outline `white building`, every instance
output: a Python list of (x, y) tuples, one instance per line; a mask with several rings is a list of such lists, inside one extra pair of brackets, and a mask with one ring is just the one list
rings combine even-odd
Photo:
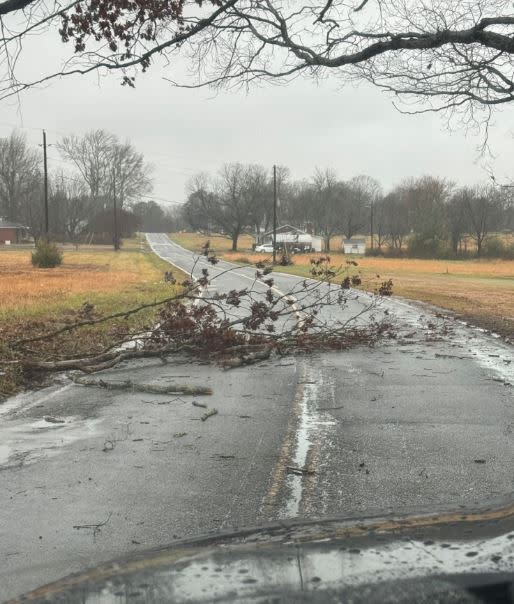
[(343, 250), (345, 254), (353, 254), (364, 255), (366, 250), (366, 239), (364, 238), (353, 237), (353, 238), (343, 240)]
[[(321, 252), (323, 244), (322, 238), (308, 233), (290, 225), (284, 225), (277, 228), (276, 235), (276, 244), (279, 249), (287, 247), (289, 251), (299, 250), (300, 251), (312, 251)], [(264, 245), (273, 245), (273, 230), (262, 235), (260, 243)]]

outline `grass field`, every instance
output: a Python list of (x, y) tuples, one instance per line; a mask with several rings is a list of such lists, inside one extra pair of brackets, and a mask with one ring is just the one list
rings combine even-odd
[[(372, 291), (383, 281), (392, 279), (394, 284), (393, 290), (395, 295), (410, 299), (423, 301), (455, 312), (474, 324), (499, 333), (511, 339), (514, 339), (514, 260), (494, 260), (488, 259), (453, 261), (374, 257), (352, 257), (360, 264), (354, 271), (360, 271), (363, 279), (363, 287)], [(246, 252), (242, 241), (239, 252), (228, 252), (225, 245), (218, 247), (218, 241), (224, 239), (210, 236), (211, 247), (219, 252), (225, 259), (237, 262), (254, 262), (271, 256)], [(311, 254), (293, 255), (294, 266), (278, 267), (276, 270), (309, 277)], [(173, 239), (188, 249), (199, 250), (206, 237), (190, 233), (171, 234)], [(347, 258), (343, 253), (330, 252), (331, 261), (334, 266), (344, 265)]]
[[(135, 243), (117, 253), (107, 248), (65, 249), (63, 265), (54, 269), (37, 269), (31, 266), (29, 250), (1, 249), (0, 254), (0, 357), (14, 354), (8, 345), (12, 340), (55, 329), (81, 318), (81, 309), (85, 301), (93, 306), (93, 317), (104, 316), (171, 296), (178, 289), (163, 281), (163, 274), (171, 266), (152, 254), (139, 251)], [(101, 350), (117, 341), (123, 333), (130, 329), (142, 329), (154, 321), (157, 310), (145, 310), (129, 318), (106, 322), (93, 327), (86, 327), (54, 342), (47, 342), (34, 345), (34, 353), (52, 358), (91, 353)], [(5, 376), (0, 375), (0, 394), (10, 394), (23, 383), (22, 377), (9, 372)]]
[(169, 293), (169, 287), (163, 282), (162, 275), (164, 271), (169, 269), (169, 265), (152, 254), (146, 254), (134, 251), (116, 253), (112, 251), (73, 251), (65, 252), (63, 265), (54, 269), (35, 269), (30, 262), (30, 251), (1, 251), (0, 256), (0, 324), (7, 320), (40, 316), (88, 302), (99, 306), (101, 310), (109, 311), (122, 305), (138, 304)]
[[(232, 243), (230, 238), (218, 234), (202, 235), (196, 233), (182, 232), (178, 232), (171, 235), (172, 239), (184, 247), (191, 250), (199, 252), (207, 240), (210, 241), (210, 247), (219, 252), (226, 252), (231, 251)], [(242, 251), (248, 251), (252, 250), (252, 246), (254, 239), (251, 235), (244, 234), (239, 237), (238, 245), (238, 249)]]

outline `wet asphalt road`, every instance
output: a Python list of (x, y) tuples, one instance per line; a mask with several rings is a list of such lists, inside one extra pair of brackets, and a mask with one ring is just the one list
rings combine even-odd
[[(72, 384), (65, 375), (55, 387), (15, 398), (0, 406), (0, 601), (107, 559), (169, 543), (175, 539), (292, 516), (369, 515), (377, 513), (467, 509), (511, 498), (514, 490), (514, 348), (493, 337), (401, 301), (386, 300), (377, 314), (387, 311), (397, 325), (399, 338), (385, 341), (374, 348), (271, 361), (228, 371), (183, 360), (166, 364), (154, 361), (131, 362), (103, 373), (104, 379), (127, 379), (155, 383), (182, 383), (212, 386), (213, 396), (189, 397), (108, 391)], [(148, 235), (157, 254), (190, 271), (194, 256), (160, 235)], [(251, 268), (236, 268), (215, 280), (218, 290), (246, 287), (255, 277)], [(275, 285), (283, 293), (295, 286), (298, 278), (275, 274)], [(343, 312), (353, 314), (369, 304), (369, 297), (360, 294)], [(217, 409), (219, 413), (201, 422), (205, 408), (192, 405), (193, 400)], [(288, 466), (309, 467), (314, 473), (301, 476), (288, 473)], [(65, 423), (49, 423), (46, 416), (62, 419)], [(216, 271), (233, 268), (221, 262)]]

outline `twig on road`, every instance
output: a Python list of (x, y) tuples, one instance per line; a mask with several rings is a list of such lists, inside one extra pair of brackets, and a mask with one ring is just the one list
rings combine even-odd
[(290, 473), (298, 475), (312, 475), (317, 473), (313, 470), (308, 468), (303, 468), (292, 466), (286, 466), (286, 470)]
[(201, 418), (200, 418), (202, 422), (206, 421), (208, 418), (218, 414), (218, 410), (214, 408), (213, 408), (202, 415)]
[(108, 517), (103, 521), (99, 523), (86, 524), (80, 525), (74, 525), (73, 528), (77, 530), (86, 529), (93, 530), (93, 538), (95, 539), (97, 534), (101, 531), (99, 530), (108, 523), (112, 515), (112, 512), (109, 512)]

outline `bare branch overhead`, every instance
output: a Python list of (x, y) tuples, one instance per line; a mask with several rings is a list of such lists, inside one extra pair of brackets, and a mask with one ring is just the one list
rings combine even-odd
[[(223, 87), (248, 86), (257, 81), (287, 81), (300, 75), (316, 78), (332, 76), (344, 82), (366, 80), (417, 106), (413, 111), (446, 109), (477, 122), (479, 106), (493, 106), (514, 101), (514, 14), (511, 1), (503, 0), (475, 0), (465, 3), (455, 0), (380, 0), (376, 2), (348, 0), (303, 1), (283, 0), (212, 0), (203, 3), (198, 0), (182, 0), (170, 3), (166, 0), (138, 0), (128, 3), (117, 0), (82, 0), (65, 9), (52, 2), (36, 19), (31, 10), (23, 27), (4, 36), (4, 53), (19, 53), (20, 36), (37, 25), (70, 45), (70, 56), (64, 67), (36, 75), (32, 81), (17, 81), (12, 61), (2, 62), (10, 68), (0, 80), (0, 99), (57, 76), (88, 73), (99, 70), (122, 72), (122, 84), (134, 87), (138, 70), (145, 71), (162, 59), (167, 67), (178, 56), (186, 57), (194, 74), (186, 81), (172, 83), (191, 87), (206, 86)], [(40, 0), (7, 0), (0, 4), (0, 12), (18, 12)]]

